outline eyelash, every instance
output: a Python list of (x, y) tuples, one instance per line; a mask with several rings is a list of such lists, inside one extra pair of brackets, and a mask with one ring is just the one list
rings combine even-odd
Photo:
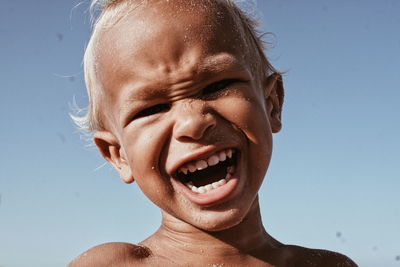
[[(225, 80), (219, 81), (209, 85), (204, 88), (202, 92), (202, 95), (207, 96), (211, 95), (215, 93), (224, 89), (230, 85), (237, 82), (241, 81), (237, 79), (227, 79)], [(136, 119), (152, 115), (169, 110), (171, 106), (170, 104), (158, 104), (153, 106), (152, 106), (143, 110), (139, 112), (134, 115), (133, 119)]]
[(224, 89), (230, 85), (237, 82), (240, 82), (240, 80), (236, 79), (228, 79), (220, 81), (219, 81), (209, 85), (203, 89), (202, 95), (210, 95)]
[(170, 109), (170, 105), (168, 104), (158, 104), (145, 109), (137, 113), (133, 118), (134, 119), (135, 119), (148, 116), (165, 111), (169, 110)]

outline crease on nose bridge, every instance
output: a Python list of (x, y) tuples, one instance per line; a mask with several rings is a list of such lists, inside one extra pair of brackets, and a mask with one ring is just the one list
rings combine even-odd
[(205, 107), (204, 103), (195, 103), (199, 100), (193, 99), (189, 99), (183, 103), (184, 106), (182, 107), (183, 111), (187, 111), (187, 112), (191, 111), (195, 111), (197, 107), (198, 108), (200, 109), (200, 112), (203, 116), (204, 114), (204, 110), (205, 112), (204, 105)]

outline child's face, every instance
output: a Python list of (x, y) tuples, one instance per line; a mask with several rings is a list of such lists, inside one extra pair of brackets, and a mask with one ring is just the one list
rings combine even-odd
[[(176, 1), (154, 3), (152, 7), (141, 7), (132, 14), (122, 18), (117, 24), (101, 33), (97, 55), (98, 65), (97, 74), (104, 88), (102, 107), (107, 131), (96, 132), (95, 141), (105, 157), (114, 165), (126, 182), (131, 182), (133, 177), (146, 196), (163, 210), (177, 218), (200, 228), (213, 231), (228, 228), (242, 221), (253, 204), (270, 160), (272, 148), (272, 132), (279, 130), (270, 115), (273, 107), (267, 96), (275, 94), (273, 81), (261, 88), (260, 83), (253, 77), (246, 49), (238, 32), (232, 28), (232, 18), (218, 19), (219, 25), (208, 18), (213, 15), (200, 10), (191, 10), (180, 1), (181, 9), (176, 8)], [(194, 166), (202, 168), (206, 161), (211, 167), (185, 175), (179, 172)], [(204, 186), (205, 193), (193, 192), (185, 183), (185, 179), (192, 182), (197, 188)], [(224, 153), (233, 151), (232, 159), (223, 161)]]

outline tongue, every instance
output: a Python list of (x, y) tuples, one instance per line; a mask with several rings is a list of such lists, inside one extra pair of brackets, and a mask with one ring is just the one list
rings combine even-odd
[(189, 175), (188, 175), (189, 180), (192, 181), (195, 186), (198, 187), (213, 183), (218, 181), (226, 177), (227, 172), (227, 168), (226, 164), (217, 164), (219, 165), (209, 167), (203, 170), (194, 172)]

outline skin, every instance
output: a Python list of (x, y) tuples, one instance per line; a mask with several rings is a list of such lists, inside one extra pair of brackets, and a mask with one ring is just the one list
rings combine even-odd
[[(245, 56), (247, 47), (243, 43), (234, 21), (224, 8), (219, 6), (191, 6), (188, 1), (156, 1), (140, 7), (99, 34), (97, 51), (97, 75), (104, 89), (101, 100), (105, 130), (97, 131), (94, 140), (103, 156), (112, 164), (126, 183), (136, 182), (146, 196), (162, 210), (162, 224), (158, 231), (138, 245), (123, 243), (109, 243), (92, 248), (71, 262), (69, 266), (312, 266), (356, 266), (353, 262), (345, 256), (332, 252), (285, 245), (272, 238), (265, 230), (262, 224), (258, 199), (258, 191), (269, 164), (272, 152), (272, 134), (279, 131), (283, 89), (280, 75), (275, 74), (260, 82), (252, 72), (252, 60)], [(233, 189), (225, 196), (204, 204), (192, 200), (173, 176), (179, 166), (185, 161), (201, 158), (226, 148), (234, 148), (238, 155), (237, 170), (232, 181)], [(224, 18), (216, 19), (217, 12), (225, 14)]]

